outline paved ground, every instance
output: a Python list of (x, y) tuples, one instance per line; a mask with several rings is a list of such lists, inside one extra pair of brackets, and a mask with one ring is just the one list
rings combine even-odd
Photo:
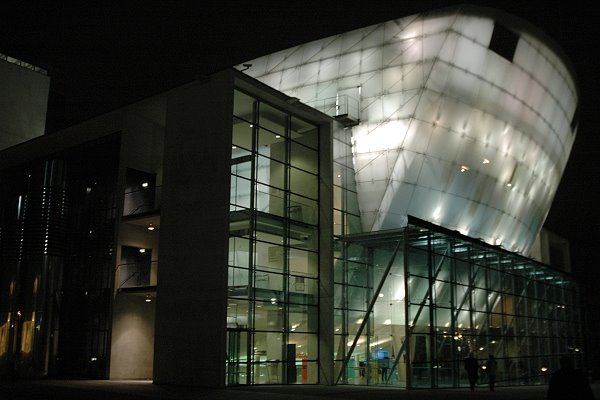
[[(399, 400), (459, 400), (479, 399), (504, 400), (542, 400), (546, 398), (546, 386), (499, 387), (494, 393), (482, 387), (472, 393), (467, 389), (410, 390), (391, 388), (348, 386), (325, 387), (321, 386), (257, 386), (220, 389), (186, 388), (155, 385), (148, 381), (62, 380), (18, 380), (16, 381), (0, 381), (0, 400), (162, 400), (190, 400), (194, 399), (211, 400), (227, 400), (231, 399), (246, 400), (384, 400), (392, 399)], [(592, 385), (596, 398), (600, 400), (600, 382)]]

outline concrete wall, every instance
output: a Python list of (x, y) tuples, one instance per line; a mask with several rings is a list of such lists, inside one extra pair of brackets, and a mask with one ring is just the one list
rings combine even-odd
[(151, 379), (153, 370), (154, 340), (155, 302), (146, 302), (143, 295), (127, 293), (120, 293), (115, 296), (113, 311), (112, 340), (111, 352), (110, 379)]
[(48, 76), (0, 59), (0, 150), (20, 143), (44, 134), (45, 128), (50, 80)]

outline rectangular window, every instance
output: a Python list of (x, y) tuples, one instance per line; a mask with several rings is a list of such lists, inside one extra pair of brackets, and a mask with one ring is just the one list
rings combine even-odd
[(494, 28), (489, 46), (490, 50), (495, 52), (509, 61), (512, 62), (518, 42), (519, 38), (517, 34), (500, 24), (496, 23), (494, 26)]

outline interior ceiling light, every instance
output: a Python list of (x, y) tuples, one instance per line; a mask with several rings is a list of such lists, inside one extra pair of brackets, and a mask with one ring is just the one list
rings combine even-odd
[(149, 186), (149, 184), (146, 180), (146, 182), (144, 182), (140, 185), (144, 188), (145, 188)]
[(465, 165), (461, 165), (460, 170), (461, 172), (465, 172), (470, 170), (470, 168), (469, 167)]
[(490, 162), (490, 160), (486, 158), (484, 158), (483, 157), (482, 164), (489, 164)]
[(139, 254), (140, 253), (142, 254), (146, 252), (146, 249), (144, 248), (140, 248), (139, 250)]
[(155, 228), (151, 222), (147, 228), (149, 231), (153, 231)]

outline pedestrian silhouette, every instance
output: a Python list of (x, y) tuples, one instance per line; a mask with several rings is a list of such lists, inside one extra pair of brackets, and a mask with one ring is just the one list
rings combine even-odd
[(497, 362), (494, 356), (490, 354), (488, 359), (485, 365), (486, 365), (486, 372), (488, 375), (488, 379), (490, 391), (494, 391), (495, 389), (495, 385), (497, 366)]
[(464, 367), (467, 373), (469, 381), (470, 389), (472, 391), (474, 391), (478, 376), (478, 368), (479, 368), (477, 360), (473, 355), (472, 351), (464, 362)]
[(567, 356), (563, 356), (560, 360), (560, 368), (554, 372), (550, 380), (547, 393), (547, 400), (561, 400), (570, 398), (580, 400), (593, 400), (594, 396), (589, 383), (587, 379), (581, 371), (574, 368), (571, 358)]

